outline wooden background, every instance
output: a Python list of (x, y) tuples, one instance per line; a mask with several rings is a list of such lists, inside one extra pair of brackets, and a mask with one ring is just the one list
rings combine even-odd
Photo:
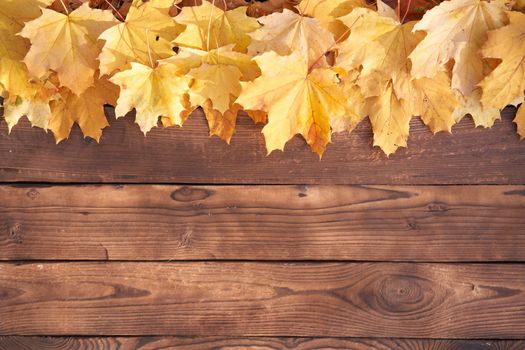
[(288, 144), (286, 153), (276, 152), (267, 157), (260, 128), (241, 118), (231, 146), (208, 136), (203, 116), (197, 112), (183, 129), (155, 129), (144, 139), (131, 117), (112, 121), (99, 144), (83, 139), (76, 127), (70, 139), (56, 146), (52, 135), (31, 127), (24, 120), (9, 136), (4, 122), (0, 127), (0, 350), (94, 350), (182, 350), (211, 349), (294, 350), (335, 349), (372, 350), (525, 350), (525, 142), (519, 142), (512, 119), (515, 111), (509, 107), (491, 130), (475, 129), (469, 117), (453, 128), (453, 135), (442, 133), (433, 136), (417, 118), (412, 121), (409, 146), (387, 159), (378, 149), (373, 149), (370, 125), (364, 121), (353, 134), (337, 134), (321, 162), (298, 137)]

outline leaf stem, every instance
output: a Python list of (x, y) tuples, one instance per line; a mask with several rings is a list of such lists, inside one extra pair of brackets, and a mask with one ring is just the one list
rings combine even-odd
[(125, 19), (123, 15), (113, 6), (109, 0), (105, 0), (105, 1), (109, 6), (117, 15), (122, 22), (125, 22)]
[(402, 24), (404, 23), (407, 16), (409, 12), (411, 4), (411, 0), (408, 0), (408, 3), (403, 17), (400, 22)]
[(60, 2), (64, 9), (67, 15), (71, 14), (70, 13), (68, 9), (63, 0), (60, 0)]

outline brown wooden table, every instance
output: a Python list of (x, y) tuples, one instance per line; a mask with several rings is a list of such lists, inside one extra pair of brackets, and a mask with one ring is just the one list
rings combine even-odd
[(525, 350), (525, 142), (520, 142), (512, 122), (514, 110), (509, 108), (491, 130), (475, 128), (469, 117), (453, 128), (453, 135), (442, 133), (433, 136), (417, 118), (412, 121), (409, 147), (388, 158), (371, 146), (371, 129), (365, 121), (351, 134), (337, 134), (321, 162), (298, 137), (289, 143), (285, 153), (266, 154), (260, 127), (241, 117), (231, 147), (208, 135), (203, 115), (196, 113), (183, 128), (155, 129), (145, 139), (130, 117), (111, 122), (100, 143), (84, 140), (76, 126), (69, 140), (56, 146), (52, 136), (21, 122), (9, 136), (4, 121), (0, 129), (0, 350), (55, 349), (100, 350), (249, 349), (460, 350)]

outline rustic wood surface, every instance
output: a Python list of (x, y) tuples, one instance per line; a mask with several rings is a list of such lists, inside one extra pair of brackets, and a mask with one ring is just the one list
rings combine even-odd
[(284, 335), (330, 337), (389, 337), (446, 338), (525, 338), (525, 265), (384, 263), (262, 263), (190, 262), (178, 263), (94, 262), (44, 263), (36, 262), (22, 264), (0, 263), (0, 312), (3, 316), (0, 326), (0, 335), (151, 335), (168, 334), (180, 336), (279, 336)]
[(287, 145), (285, 153), (275, 152), (267, 157), (260, 126), (254, 125), (245, 116), (241, 118), (230, 147), (216, 137), (209, 138), (205, 120), (199, 110), (182, 128), (155, 129), (144, 138), (131, 117), (116, 120), (110, 115), (111, 127), (105, 130), (100, 145), (92, 140), (83, 140), (77, 126), (69, 139), (56, 146), (52, 134), (29, 126), (27, 121), (22, 122), (8, 135), (5, 121), (0, 123), (0, 182), (32, 181), (63, 182), (168, 183), (283, 184), (525, 184), (525, 142), (520, 142), (513, 119), (516, 110), (509, 108), (503, 112), (502, 121), (496, 123), (492, 129), (475, 128), (470, 118), (464, 118), (462, 122), (453, 128), (453, 135), (441, 132), (433, 136), (418, 118), (412, 121), (408, 149), (402, 149), (388, 159), (378, 148), (372, 148), (372, 134), (368, 121), (362, 122), (354, 132), (335, 135), (322, 161), (308, 149), (304, 141), (297, 137)]
[(359, 260), (394, 261), (525, 261), (525, 186), (185, 186), (147, 185), (61, 186), (8, 185), (0, 187), (0, 260), (213, 260), (217, 259), (242, 260)]
[(434, 340), (412, 339), (371, 339), (313, 338), (262, 338), (258, 337), (250, 338), (202, 338), (152, 337), (113, 337), (93, 338), (27, 337), (0, 337), (0, 350), (93, 350), (205, 350), (209, 349), (218, 350), (247, 349), (282, 350), (339, 350), (343, 349), (356, 350), (415, 350), (419, 349), (432, 350), (523, 350), (525, 346), (525, 341), (493, 340)]
[(0, 350), (321, 350), (525, 350), (525, 142), (520, 142), (513, 123), (514, 109), (509, 107), (490, 131), (474, 127), (469, 117), (453, 128), (454, 136), (443, 133), (432, 135), (418, 119), (412, 120), (409, 147), (388, 158), (372, 147), (371, 126), (365, 121), (351, 134), (337, 134), (321, 162), (298, 137), (290, 142), (285, 153), (275, 152), (267, 157), (260, 129), (242, 116), (231, 146), (208, 136), (204, 117), (198, 111), (183, 128), (155, 129), (144, 139), (131, 117), (115, 121), (109, 109), (111, 127), (105, 131), (100, 145), (82, 138), (76, 126), (69, 140), (56, 146), (52, 135), (31, 127), (24, 120), (9, 136), (4, 121), (0, 122), (0, 336)]

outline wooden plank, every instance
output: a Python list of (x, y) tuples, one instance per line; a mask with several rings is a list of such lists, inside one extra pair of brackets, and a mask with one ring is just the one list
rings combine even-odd
[(208, 337), (204, 338), (154, 337), (103, 337), (93, 338), (71, 337), (67, 338), (55, 337), (30, 337), (9, 336), (0, 338), (0, 350), (101, 350), (148, 350), (159, 349), (174, 350), (178, 349), (191, 350), (210, 350), (254, 349), (277, 350), (339, 350), (343, 349), (360, 350), (511, 350), (523, 350), (525, 346), (525, 341), (497, 340), (444, 340), (422, 339), (386, 339), (342, 338), (264, 338), (258, 337), (248, 338), (224, 338)]
[(525, 186), (234, 186), (179, 186), (157, 185), (95, 186), (23, 186), (0, 186), (0, 260), (211, 260), (215, 259), (242, 260), (345, 260), (390, 261), (525, 261)]
[(52, 135), (31, 127), (25, 120), (8, 135), (5, 122), (0, 123), (0, 182), (33, 181), (57, 182), (170, 183), (281, 184), (525, 184), (525, 142), (520, 142), (513, 123), (514, 109), (508, 107), (503, 114), (503, 120), (489, 130), (474, 127), (472, 121), (467, 117), (453, 129), (454, 136), (444, 133), (433, 135), (417, 118), (412, 121), (409, 147), (388, 158), (380, 150), (372, 148), (372, 137), (369, 123), (365, 120), (352, 134), (344, 133), (336, 135), (321, 162), (298, 136), (286, 146), (286, 153), (276, 152), (267, 157), (260, 126), (255, 126), (245, 117), (241, 117), (230, 147), (216, 137), (209, 138), (206, 123), (200, 111), (191, 117), (183, 128), (155, 129), (145, 139), (130, 117), (116, 121), (110, 116), (111, 127), (105, 130), (100, 145), (88, 140), (83, 140), (77, 127), (68, 141), (56, 145)]
[(0, 315), (0, 335), (108, 335), (245, 336), (348, 337), (452, 338), (521, 339), (525, 337), (525, 264), (435, 264), (377, 263), (223, 263), (193, 262), (179, 263), (83, 262), (79, 263), (58, 263), (0, 264)]

